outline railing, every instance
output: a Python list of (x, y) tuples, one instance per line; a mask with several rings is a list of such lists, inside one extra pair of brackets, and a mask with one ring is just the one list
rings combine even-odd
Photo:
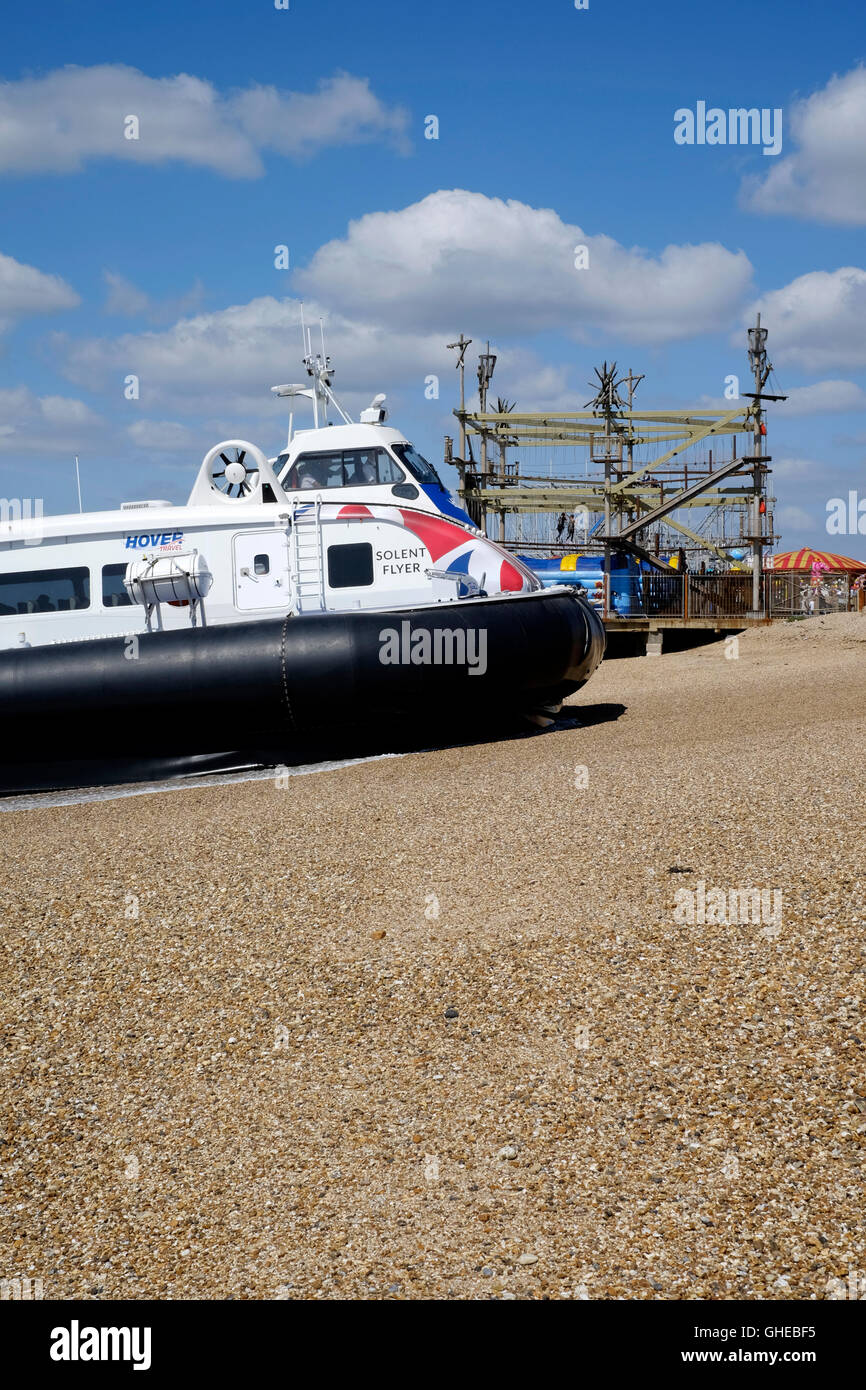
[(771, 616), (791, 616), (808, 612), (808, 601), (803, 589), (808, 590), (810, 584), (795, 573), (779, 573), (765, 572), (763, 578), (765, 592)]
[(644, 575), (637, 581), (640, 586), (639, 599), (642, 612), (649, 616), (683, 617), (683, 576), (679, 574), (664, 574), (654, 571)]
[(771, 616), (807, 616), (856, 610), (858, 605), (857, 594), (852, 591), (851, 580), (848, 575), (831, 575), (813, 584), (810, 577), (795, 573), (764, 573), (764, 581), (768, 594), (768, 602)]
[[(603, 603), (596, 603), (606, 619), (641, 618), (659, 617), (675, 619), (682, 619), (684, 615), (683, 576), (674, 572), (668, 574), (654, 571), (640, 575), (624, 572), (612, 571), (609, 577), (605, 577)], [(601, 596), (600, 588), (596, 594), (589, 594), (590, 601)]]
[(639, 617), (675, 619), (683, 621), (691, 619), (711, 619), (727, 620), (752, 614), (752, 574), (690, 575), (653, 571), (640, 575), (619, 574), (613, 570), (606, 586), (605, 618)]
[(639, 576), (613, 570), (605, 581), (604, 619), (644, 618), (672, 619), (684, 622), (716, 620), (734, 627), (742, 619), (778, 618), (847, 611), (857, 607), (858, 595), (852, 592), (847, 576), (832, 576), (815, 587), (808, 578), (795, 573), (762, 572), (758, 609), (753, 604), (753, 581), (751, 572), (700, 575), (652, 571)]
[(734, 573), (730, 574), (688, 576), (688, 616), (692, 618), (734, 618), (739, 616), (754, 615), (752, 573)]

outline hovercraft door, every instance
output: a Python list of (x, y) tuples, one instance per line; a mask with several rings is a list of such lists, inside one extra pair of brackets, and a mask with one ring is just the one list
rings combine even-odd
[(255, 533), (245, 532), (234, 536), (235, 599), (237, 608), (244, 611), (279, 607), (288, 608), (291, 600), (286, 536), (281, 532), (272, 530)]

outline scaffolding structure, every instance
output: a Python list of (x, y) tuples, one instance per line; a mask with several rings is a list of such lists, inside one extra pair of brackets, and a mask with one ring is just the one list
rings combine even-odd
[[(465, 408), (465, 353), (471, 341), (463, 336), (448, 346), (458, 350), (460, 401), (454, 412), (460, 426), (458, 455), (446, 436), (445, 459), (458, 469), (462, 503), (480, 529), (514, 550), (555, 554), (629, 551), (658, 568), (668, 568), (671, 553), (683, 570), (724, 572), (746, 566), (753, 571), (753, 609), (759, 610), (764, 551), (775, 544), (771, 496), (767, 495), (770, 457), (765, 451), (764, 401), (786, 399), (764, 391), (773, 370), (766, 351), (767, 332), (758, 319), (748, 331), (749, 355), (755, 389), (731, 402), (731, 409), (636, 410), (634, 394), (644, 375), (618, 375), (616, 362), (596, 369), (595, 393), (580, 411), (518, 411), (513, 403), (499, 399), (495, 411), (486, 403), (496, 359), (489, 346), (478, 360), (478, 409)], [(531, 449), (539, 463), (521, 463)]]

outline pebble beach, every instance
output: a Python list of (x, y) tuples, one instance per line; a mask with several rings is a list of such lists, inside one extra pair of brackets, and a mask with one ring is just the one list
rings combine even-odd
[[(866, 814), (866, 615), (842, 614), (758, 629), (663, 656), (608, 660), (570, 704), (566, 726), (510, 739), (393, 757), (313, 773), (66, 805), (3, 806), (0, 917), (3, 959), (0, 1274), (42, 1279), (45, 1299), (819, 1299), (866, 1265), (863, 1158), (866, 1129)], [(746, 922), (706, 908), (734, 892), (763, 908)]]

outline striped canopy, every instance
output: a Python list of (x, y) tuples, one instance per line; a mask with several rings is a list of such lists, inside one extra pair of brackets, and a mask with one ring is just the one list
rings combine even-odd
[(814, 563), (821, 563), (831, 573), (858, 573), (866, 571), (866, 562), (861, 562), (852, 558), (832, 552), (820, 551), (806, 547), (794, 552), (788, 552), (770, 557), (774, 570), (810, 572)]

